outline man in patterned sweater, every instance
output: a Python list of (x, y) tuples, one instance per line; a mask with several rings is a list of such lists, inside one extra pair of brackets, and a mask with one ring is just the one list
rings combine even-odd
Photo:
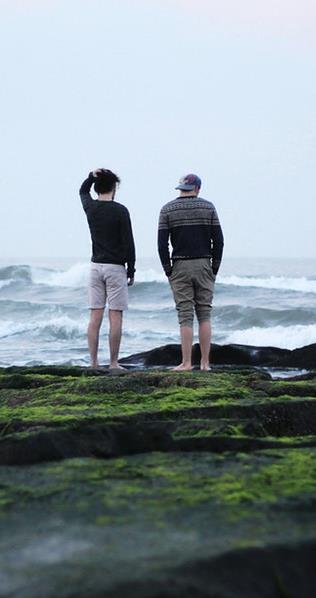
[[(201, 180), (197, 175), (189, 174), (181, 179), (176, 189), (180, 190), (179, 197), (163, 206), (160, 213), (158, 232), (158, 250), (162, 265), (171, 285), (178, 314), (181, 335), (182, 363), (174, 369), (179, 370), (192, 370), (193, 319), (195, 311), (199, 324), (199, 338), (201, 353), (201, 359), (200, 366), (201, 370), (209, 370), (209, 358), (211, 338), (211, 326), (210, 319), (215, 279), (221, 263), (223, 248), (223, 234), (215, 207), (211, 202), (198, 197), (201, 186)], [(169, 251), (169, 239), (172, 246), (172, 256)]]

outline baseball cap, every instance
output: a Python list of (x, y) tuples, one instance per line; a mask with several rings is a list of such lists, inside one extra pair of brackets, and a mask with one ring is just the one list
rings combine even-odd
[(189, 174), (184, 176), (180, 179), (178, 186), (177, 185), (176, 189), (184, 191), (190, 191), (195, 190), (193, 189), (197, 187), (200, 188), (201, 186), (201, 180), (197, 175), (193, 174)]

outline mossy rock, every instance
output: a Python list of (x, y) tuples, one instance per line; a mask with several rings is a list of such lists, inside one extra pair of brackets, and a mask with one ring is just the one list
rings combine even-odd
[(192, 372), (184, 374), (158, 370), (135, 372), (116, 378), (76, 368), (9, 369), (0, 372), (0, 527), (1, 595), (23, 598), (122, 597), (136, 598), (230, 596), (236, 598), (299, 597), (310, 598), (316, 572), (310, 555), (316, 546), (314, 526), (316, 483), (315, 479), (316, 403), (314, 389), (316, 379), (284, 381), (268, 379), (266, 372), (252, 369), (221, 369), (210, 373)]
[[(308, 436), (307, 446), (312, 445), (316, 429), (316, 401), (314, 396), (309, 396), (315, 381), (283, 383), (266, 380), (266, 374), (256, 370), (228, 370), (208, 373), (198, 372), (180, 373), (167, 371), (133, 372), (123, 377), (93, 376), (71, 376), (68, 368), (61, 368), (67, 375), (51, 373), (47, 367), (42, 374), (40, 367), (33, 371), (15, 368), (15, 373), (2, 371), (0, 378), (0, 463), (14, 464), (81, 456), (115, 456), (153, 450), (208, 450), (217, 452), (255, 449), (279, 446), (279, 440)], [(289, 388), (292, 394), (278, 394)], [(298, 397), (292, 390), (298, 387)], [(287, 446), (295, 445), (288, 440)], [(302, 388), (307, 389), (302, 397)]]
[[(312, 513), (315, 508), (315, 450), (297, 449), (233, 455), (155, 453), (107, 460), (79, 459), (22, 467), (1, 467), (0, 507), (2, 590), (5, 594), (25, 597), (56, 596), (152, 596), (192, 595), (205, 596), (226, 595), (252, 598), (255, 587), (257, 596), (277, 595), (278, 581), (295, 594), (305, 596), (314, 579), (314, 569), (308, 556), (316, 546), (315, 535), (311, 522)], [(234, 571), (231, 585), (223, 580), (222, 558), (225, 563), (224, 570)], [(180, 593), (170, 593), (175, 582)], [(203, 584), (199, 577), (204, 569)], [(153, 588), (159, 588), (159, 593), (152, 593)]]

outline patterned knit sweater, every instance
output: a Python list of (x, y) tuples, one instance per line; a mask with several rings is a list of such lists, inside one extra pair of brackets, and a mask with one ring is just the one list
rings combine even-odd
[[(212, 268), (215, 276), (219, 269), (222, 257), (224, 241), (221, 227), (215, 207), (212, 203), (196, 196), (182, 196), (164, 205), (161, 210), (160, 214), (158, 232), (158, 249), (161, 262), (167, 276), (172, 272), (171, 260), (186, 259), (209, 258), (212, 263)], [(170, 257), (169, 244), (170, 239), (172, 247), (172, 254)]]

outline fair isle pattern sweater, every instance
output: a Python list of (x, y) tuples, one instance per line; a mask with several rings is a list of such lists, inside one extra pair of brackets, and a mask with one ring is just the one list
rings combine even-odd
[[(171, 271), (171, 260), (186, 259), (209, 258), (212, 263), (212, 268), (215, 276), (219, 269), (222, 257), (224, 243), (222, 230), (216, 210), (212, 203), (202, 198), (194, 196), (183, 196), (169, 202), (162, 207), (160, 214), (158, 232), (158, 249), (161, 262), (166, 274), (169, 275)], [(169, 244), (170, 239), (172, 247), (172, 254), (170, 257)]]

